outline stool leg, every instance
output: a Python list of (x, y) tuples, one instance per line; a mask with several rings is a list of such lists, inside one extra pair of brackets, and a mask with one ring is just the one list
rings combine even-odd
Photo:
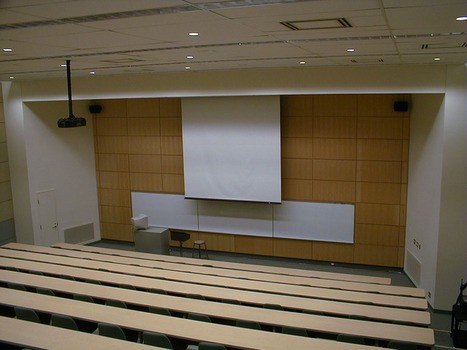
[(181, 241), (179, 241), (180, 254), (181, 258), (183, 255), (182, 251), (183, 247), (183, 242)]
[(201, 245), (202, 244), (198, 245), (198, 253), (200, 260), (201, 258)]

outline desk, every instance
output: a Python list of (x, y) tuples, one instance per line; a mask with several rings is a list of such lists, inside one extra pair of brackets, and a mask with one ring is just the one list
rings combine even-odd
[(305, 310), (343, 316), (353, 315), (367, 317), (371, 319), (393, 322), (407, 322), (426, 326), (431, 323), (430, 314), (425, 311), (421, 311), (342, 302), (290, 296), (241, 290), (162, 280), (80, 268), (76, 267), (64, 266), (32, 261), (0, 257), (0, 266), (10, 266), (26, 270), (35, 271), (55, 275), (66, 275), (85, 280), (93, 280), (111, 284), (125, 284), (144, 289), (161, 289), (174, 294), (188, 294), (193, 293), (202, 295), (207, 298), (221, 300), (237, 300), (244, 303), (260, 306), (267, 303), (280, 305), (286, 309), (299, 310)]
[(167, 228), (163, 228), (154, 226), (149, 226), (149, 228), (136, 230), (134, 231), (135, 241), (135, 250), (138, 252), (153, 253), (158, 254), (169, 255), (170, 232)]
[(79, 267), (97, 270), (103, 270), (117, 272), (123, 274), (165, 279), (187, 283), (229, 287), (241, 290), (251, 290), (279, 294), (352, 302), (423, 310), (427, 310), (427, 301), (424, 299), (401, 296), (387, 295), (313, 287), (272, 283), (270, 282), (244, 280), (232, 278), (193, 274), (175, 271), (161, 270), (143, 267), (117, 264), (65, 257), (5, 249), (0, 249), (0, 256), (42, 262)]
[(82, 332), (79, 332), (61, 328), (0, 316), (0, 340), (7, 343), (27, 347), (56, 350), (80, 350), (84, 349), (103, 350), (113, 349), (114, 350), (162, 350), (162, 348), (129, 342)]
[(274, 274), (259, 272), (243, 271), (217, 268), (160, 261), (138, 259), (134, 258), (104, 254), (102, 253), (98, 254), (85, 252), (14, 243), (10, 243), (2, 246), (2, 248), (63, 256), (69, 257), (82, 258), (99, 261), (161, 269), (184, 272), (188, 272), (200, 275), (215, 275), (220, 276), (278, 283), (338, 289), (394, 295), (425, 298), (425, 290), (418, 288), (404, 287), (347, 281), (341, 281), (316, 278)]
[(75, 250), (96, 253), (100, 253), (112, 255), (129, 257), (148, 260), (156, 260), (194, 265), (203, 265), (235, 270), (246, 271), (261, 272), (274, 274), (318, 278), (343, 281), (348, 281), (368, 283), (384, 284), (389, 285), (392, 281), (388, 278), (375, 277), (359, 275), (319, 271), (295, 269), (269, 266), (237, 263), (198, 259), (190, 259), (179, 257), (148, 254), (136, 252), (96, 247), (90, 246), (76, 245), (64, 243), (59, 243), (52, 246), (54, 247), (71, 250)]
[(63, 314), (75, 318), (98, 323), (102, 322), (116, 324), (121, 327), (141, 331), (148, 331), (159, 332), (174, 337), (198, 342), (203, 341), (218, 343), (237, 348), (257, 350), (311, 349), (334, 350), (363, 350), (377, 349), (379, 348), (343, 343), (321, 339), (310, 338), (270, 332), (260, 331), (197, 321), (119, 308), (34, 293), (8, 289), (9, 288), (0, 288), (0, 304), (30, 308), (42, 312)]
[(377, 340), (411, 342), (430, 347), (434, 342), (433, 330), (426, 328), (391, 324), (315, 315), (293, 312), (263, 309), (259, 313), (257, 307), (234, 305), (151, 293), (66, 280), (62, 279), (3, 270), (0, 270), (0, 281), (21, 284), (32, 287), (42, 287), (61, 292), (89, 295), (95, 298), (120, 300), (130, 304), (135, 304), (145, 306), (156, 306), (184, 313), (192, 313), (205, 314), (212, 317), (237, 320), (238, 319), (251, 321), (274, 326), (284, 326), (308, 329), (313, 331), (337, 334), (341, 333), (349, 335), (358, 336)]

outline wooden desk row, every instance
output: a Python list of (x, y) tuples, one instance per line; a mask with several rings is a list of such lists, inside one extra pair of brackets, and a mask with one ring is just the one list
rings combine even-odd
[[(119, 308), (28, 292), (19, 291), (6, 288), (0, 288), (0, 304), (28, 308), (48, 313), (54, 313), (66, 315), (77, 319), (96, 322), (112, 323), (124, 328), (140, 331), (150, 331), (162, 333), (172, 337), (185, 339), (197, 342), (205, 341), (223, 344), (230, 347), (257, 350), (282, 350), (287, 348), (296, 349), (303, 349), (342, 350), (347, 349), (352, 350), (379, 349), (375, 347), (357, 345), (328, 340), (311, 338), (242, 328), (196, 321), (188, 319), (165, 316), (150, 313)], [(93, 347), (90, 342), (88, 347)]]
[(0, 339), (5, 343), (18, 346), (44, 349), (59, 350), (80, 350), (92, 348), (94, 350), (106, 350), (110, 349), (117, 350), (162, 350), (162, 348), (123, 341), (115, 339), (100, 336), (36, 323), (0, 316)]
[(135, 275), (160, 279), (165, 279), (182, 283), (215, 286), (222, 286), (240, 290), (250, 290), (278, 294), (290, 295), (313, 298), (379, 305), (423, 310), (427, 310), (427, 302), (425, 299), (391, 295), (387, 295), (332, 289), (274, 283), (272, 282), (245, 280), (236, 278), (231, 278), (196, 274), (143, 267), (130, 265), (126, 265), (90, 260), (73, 258), (6, 249), (0, 249), (0, 256), (21, 259), (85, 268), (96, 270), (102, 270), (115, 272), (128, 275)]
[(179, 264), (181, 263), (189, 265), (207, 266), (225, 269), (233, 270), (257, 272), (282, 275), (305, 277), (344, 281), (390, 285), (392, 281), (388, 278), (359, 275), (309, 270), (294, 269), (288, 268), (238, 263), (200, 259), (191, 259), (182, 257), (153, 254), (97, 247), (80, 245), (76, 245), (64, 243), (56, 243), (53, 247), (84, 252), (112, 255), (126, 257), (135, 258), (143, 260), (160, 261), (170, 262)]
[(433, 331), (427, 328), (383, 323), (314, 315), (297, 312), (292, 312), (264, 309), (259, 310), (255, 307), (206, 301), (125, 289), (66, 280), (58, 278), (4, 270), (0, 270), (0, 282), (21, 284), (30, 287), (47, 288), (55, 292), (88, 295), (94, 298), (120, 300), (128, 304), (149, 307), (159, 307), (185, 314), (190, 313), (204, 314), (211, 317), (232, 320), (246, 320), (272, 326), (283, 326), (306, 329), (315, 332), (353, 335), (378, 340), (412, 342), (424, 345), (431, 346), (433, 342)]
[(0, 257), (0, 266), (11, 267), (28, 271), (40, 272), (46, 274), (71, 276), (77, 279), (99, 281), (106, 284), (119, 285), (117, 284), (129, 285), (143, 289), (162, 289), (169, 293), (180, 295), (193, 294), (199, 294), (208, 299), (221, 300), (236, 300), (247, 304), (262, 305), (267, 303), (281, 305), (284, 309), (304, 310), (342, 316), (359, 316), (381, 321), (418, 324), (425, 326), (431, 324), (430, 315), (427, 311), (423, 311), (359, 304), (317, 299), (241, 290), (170, 281), (103, 271), (93, 270), (12, 258)]
[(271, 282), (304, 286), (304, 285), (323, 288), (329, 288), (365, 292), (370, 292), (393, 295), (417, 297), (424, 298), (426, 293), (423, 289), (385, 285), (380, 285), (372, 283), (367, 283), (331, 280), (320, 278), (316, 278), (273, 274), (269, 273), (244, 271), (194, 265), (152, 260), (145, 260), (134, 258), (112, 255), (101, 253), (98, 254), (65, 249), (60, 249), (22, 244), (15, 243), (11, 243), (1, 247), (3, 248), (62, 256), (88, 259), (92, 260), (160, 269), (173, 271), (194, 273), (198, 275), (211, 275)]

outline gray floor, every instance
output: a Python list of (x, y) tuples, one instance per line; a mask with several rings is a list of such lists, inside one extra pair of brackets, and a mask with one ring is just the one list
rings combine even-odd
[[(282, 258), (259, 256), (209, 251), (209, 258), (212, 260), (226, 261), (284, 267), (300, 269), (310, 269), (324, 271), (343, 273), (350, 273), (391, 278), (393, 285), (413, 287), (413, 284), (401, 269), (334, 263)], [(450, 313), (436, 312), (430, 310), (432, 317), (432, 323), (430, 327), (434, 329), (435, 333), (435, 350), (450, 349), (456, 349), (453, 345), (450, 335)], [(134, 244), (125, 242), (104, 240), (90, 244), (91, 245), (108, 248), (128, 250), (134, 250)], [(192, 253), (190, 249), (183, 249), (183, 255), (187, 257), (191, 257)], [(179, 250), (176, 248), (171, 248), (171, 255), (179, 256)]]

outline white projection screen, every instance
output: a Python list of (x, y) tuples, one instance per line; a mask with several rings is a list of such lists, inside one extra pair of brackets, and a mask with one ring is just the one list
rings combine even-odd
[(228, 97), (202, 97), (182, 99), (182, 114), (185, 198), (211, 199), (281, 203), (281, 158), (280, 135), (280, 96), (230, 96)]

